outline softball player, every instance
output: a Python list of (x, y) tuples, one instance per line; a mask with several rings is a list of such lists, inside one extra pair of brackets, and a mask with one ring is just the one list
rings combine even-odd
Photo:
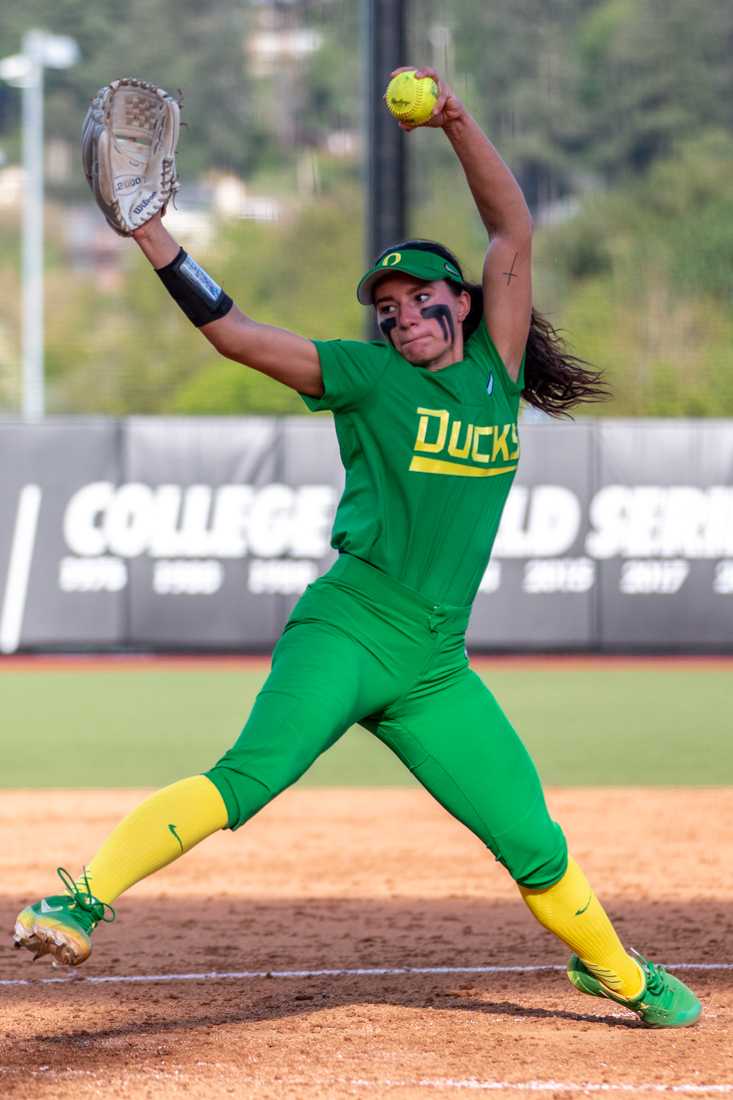
[(313, 341), (251, 320), (173, 240), (157, 215), (134, 235), (177, 303), (219, 351), (298, 390), (311, 410), (332, 410), (346, 477), (331, 540), (339, 555), (331, 570), (308, 588), (293, 611), (273, 654), (272, 669), (237, 742), (207, 774), (187, 778), (149, 797), (116, 828), (76, 882), (60, 870), (68, 895), (45, 898), (21, 911), (15, 927), (15, 944), (75, 966), (88, 957), (96, 924), (115, 918), (112, 902), (135, 882), (167, 865), (218, 829), (236, 829), (294, 781), (356, 721), (389, 746), (443, 806), (477, 835), (512, 876), (532, 914), (573, 951), (567, 972), (576, 989), (626, 1005), (649, 1026), (678, 1027), (697, 1021), (700, 1003), (683, 983), (640, 955), (627, 953), (583, 873), (568, 855), (563, 831), (549, 816), (539, 778), (529, 755), (489, 690), (470, 667), (463, 643), (472, 603), (480, 584), (519, 459), (517, 420), (520, 397), (555, 414), (603, 392), (596, 376), (563, 351), (551, 328), (531, 309), (531, 218), (518, 184), (488, 139), (445, 83), (440, 83), (440, 96), (428, 125), (443, 129), (462, 166), (490, 239), (480, 288), (467, 283), (455, 256), (436, 242), (408, 240), (385, 250), (357, 285), (358, 300), (375, 308), (383, 342)]

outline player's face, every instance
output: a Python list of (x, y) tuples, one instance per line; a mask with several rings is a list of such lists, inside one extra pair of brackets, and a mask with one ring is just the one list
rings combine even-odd
[(378, 323), (385, 337), (391, 341), (395, 349), (412, 364), (430, 369), (439, 369), (463, 357), (462, 323), (468, 312), (470, 301), (468, 294), (464, 292), (457, 296), (445, 280), (425, 282), (404, 273), (395, 273), (382, 278), (375, 288), (374, 297)]

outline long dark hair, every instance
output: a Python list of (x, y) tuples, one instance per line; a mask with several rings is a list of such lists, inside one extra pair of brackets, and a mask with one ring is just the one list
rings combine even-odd
[[(559, 333), (548, 320), (533, 307), (526, 348), (523, 397), (527, 403), (556, 418), (571, 418), (569, 410), (581, 402), (600, 402), (609, 398), (611, 393), (603, 378), (602, 372), (595, 369), (584, 360), (568, 352)], [(435, 253), (455, 266), (461, 275), (463, 286), (448, 280), (449, 285), (457, 296), (464, 288), (471, 296), (471, 307), (463, 323), (464, 342), (475, 332), (484, 314), (483, 290), (480, 284), (474, 284), (463, 280), (462, 268), (456, 256), (447, 248), (438, 242), (426, 239), (410, 239), (391, 246), (382, 252), (377, 261), (391, 252), (410, 249)]]

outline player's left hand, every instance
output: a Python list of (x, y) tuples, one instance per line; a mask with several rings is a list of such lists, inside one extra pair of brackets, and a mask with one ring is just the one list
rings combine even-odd
[(438, 88), (438, 97), (431, 117), (424, 123), (414, 124), (403, 122), (397, 123), (403, 130), (408, 131), (421, 127), (443, 128), (463, 117), (466, 113), (465, 106), (445, 80), (440, 77), (436, 70), (430, 67), (415, 68), (415, 66), (403, 66), (391, 72), (390, 79), (402, 72), (415, 69), (416, 78), (429, 77), (433, 79)]
[(178, 100), (156, 85), (134, 78), (121, 78), (100, 89), (89, 106), (82, 128), (82, 159), (85, 174), (95, 200), (111, 228), (120, 236), (130, 236), (155, 214), (164, 210), (178, 188), (175, 156), (180, 124), (180, 106)]

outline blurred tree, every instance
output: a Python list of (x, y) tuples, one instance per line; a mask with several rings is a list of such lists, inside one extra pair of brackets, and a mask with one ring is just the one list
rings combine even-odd
[(579, 215), (569, 223), (540, 234), (538, 244), (538, 301), (547, 293), (556, 323), (561, 323), (575, 339), (580, 354), (607, 370), (615, 395), (612, 404), (594, 410), (600, 414), (733, 416), (733, 302), (730, 273), (733, 268), (733, 205), (727, 183), (733, 169), (733, 136), (712, 132), (676, 145), (669, 159), (655, 163), (644, 177), (605, 195), (590, 196)]
[[(270, 20), (284, 38), (290, 37), (292, 44), (289, 52), (284, 48), (277, 64), (260, 82), (258, 101), (272, 132), (277, 130), (277, 118), (288, 117), (291, 142), (300, 148), (322, 148), (333, 133), (352, 132), (358, 128), (361, 110), (363, 60), (358, 53), (361, 0), (292, 0), (284, 4), (269, 5), (278, 13)], [(300, 33), (301, 52), (296, 48)]]
[[(573, 31), (596, 0), (498, 0), (489, 5), (477, 0), (448, 4), (428, 0), (424, 19), (411, 29), (415, 57), (447, 70), (453, 85), (509, 161), (522, 186), (531, 208), (535, 211), (576, 189), (577, 153), (585, 137), (583, 107), (577, 96), (578, 59), (572, 48)], [(428, 182), (427, 162), (422, 160), (418, 175)], [(450, 154), (430, 152), (431, 157), (439, 156), (444, 163)]]
[[(434, 64), (448, 75), (518, 175), (537, 217), (537, 303), (572, 334), (578, 354), (607, 367), (617, 396), (601, 413), (733, 415), (733, 300), (733, 199), (729, 196), (733, 154), (733, 4), (725, 0), (519, 0), (415, 0), (409, 61)], [(77, 37), (84, 56), (75, 69), (48, 73), (47, 130), (74, 144), (90, 94), (115, 74), (141, 75), (186, 93), (179, 167), (186, 182), (208, 169), (227, 169), (255, 182), (256, 189), (285, 198), (281, 223), (221, 222), (208, 255), (199, 256), (252, 316), (316, 336), (361, 336), (363, 316), (350, 291), (361, 267), (362, 211), (358, 185), (361, 91), (360, 0), (224, 0), (206, 12), (187, 0), (130, 0), (122, 18), (112, 1), (30, 0), (0, 9), (0, 54), (18, 51), (23, 30), (35, 25)], [(63, 267), (67, 248), (58, 219), (48, 218), (48, 367), (54, 411), (301, 411), (299, 397), (250, 371), (219, 359), (177, 312), (132, 248), (114, 293)], [(419, 131), (409, 136), (413, 156), (411, 232), (446, 240), (476, 278), (487, 240), (448, 143), (440, 133)], [(18, 390), (17, 226), (10, 218), (0, 229), (0, 399), (8, 407)], [(0, 87), (0, 137), (11, 161), (17, 154), (19, 94)], [(85, 188), (78, 171), (73, 188)]]
[[(730, 0), (708, 0), (703, 6), (680, 0), (483, 0), (422, 0), (410, 27), (412, 60), (447, 68), (457, 87), (511, 163), (535, 212), (588, 186), (590, 172), (611, 180), (642, 171), (671, 148), (672, 142), (709, 126), (733, 128), (733, 67), (729, 62), (733, 9)], [(321, 148), (334, 132), (356, 132), (361, 118), (362, 60), (358, 53), (361, 0), (221, 1), (206, 11), (189, 0), (129, 0), (123, 19), (112, 0), (86, 5), (79, 0), (28, 0), (22, 5), (5, 5), (0, 14), (0, 52), (11, 53), (19, 49), (23, 31), (35, 24), (76, 37), (82, 48), (82, 62), (69, 71), (48, 71), (47, 130), (76, 145), (80, 122), (91, 94), (116, 73), (138, 75), (186, 93), (180, 165), (188, 180), (211, 168), (223, 168), (250, 177), (262, 167), (294, 162), (303, 148)], [(0, 98), (0, 129), (12, 157), (16, 155), (20, 96), (6, 88)], [(430, 156), (445, 161), (448, 153), (432, 151)], [(429, 175), (420, 168), (415, 175), (427, 183)]]
[[(181, 168), (189, 179), (217, 164), (244, 173), (252, 170), (265, 137), (252, 106), (251, 82), (246, 71), (244, 46), (250, 8), (239, 0), (222, 0), (205, 8), (191, 0), (128, 0), (123, 13), (113, 0), (98, 0), (93, 5), (76, 0), (27, 0), (21, 5), (5, 5), (0, 13), (0, 50), (7, 53), (19, 51), (23, 32), (34, 25), (57, 34), (71, 34), (80, 45), (81, 61), (70, 70), (47, 70), (46, 132), (78, 146), (81, 123), (89, 101), (99, 87), (117, 76), (135, 76), (158, 83), (172, 93), (184, 89), (184, 126), (180, 148)], [(74, 174), (73, 190), (84, 186), (80, 173)], [(14, 121), (18, 125), (18, 103)]]
[(654, 159), (668, 154), (674, 143), (707, 127), (733, 127), (733, 68), (730, 63), (730, 47), (733, 40), (733, 7), (728, 0), (709, 0), (699, 5), (683, 0), (607, 0), (595, 4), (573, 37), (579, 70), (578, 97), (585, 110), (584, 139), (587, 161), (611, 179), (633, 172), (643, 171)]
[[(50, 406), (53, 411), (122, 414), (126, 412), (304, 412), (304, 405), (295, 393), (244, 366), (222, 360), (175, 306), (145, 261), (131, 243), (126, 275), (119, 290), (102, 292), (89, 280), (75, 280), (71, 289), (60, 268), (48, 278), (47, 372), (50, 384)], [(200, 258), (248, 315), (261, 322), (285, 326), (307, 337), (335, 338), (360, 337), (364, 310), (357, 302), (354, 290), (361, 271), (361, 237), (353, 228), (361, 222), (361, 196), (353, 186), (307, 205), (299, 216), (275, 226), (241, 221), (220, 222), (217, 242)]]

